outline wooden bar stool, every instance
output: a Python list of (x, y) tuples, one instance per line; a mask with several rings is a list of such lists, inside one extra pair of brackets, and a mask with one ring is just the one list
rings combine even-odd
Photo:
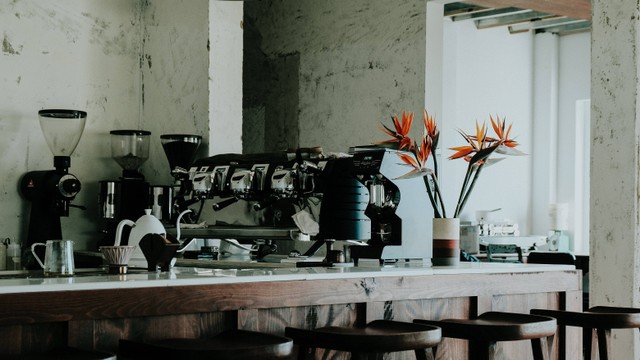
[(599, 358), (601, 360), (611, 359), (610, 348), (611, 329), (621, 329), (636, 328), (640, 329), (640, 309), (633, 308), (597, 306), (583, 312), (577, 312), (557, 310), (535, 309), (531, 310), (531, 314), (537, 314), (556, 318), (559, 326), (567, 326), (582, 327), (584, 332), (590, 330), (591, 334), (586, 334), (589, 336), (583, 336), (584, 341), (583, 346), (584, 359), (592, 359), (592, 352), (593, 330), (596, 330)]
[(474, 319), (447, 319), (435, 321), (418, 319), (414, 320), (415, 323), (432, 325), (442, 327), (442, 336), (469, 340), (469, 359), (496, 359), (496, 342), (501, 341), (531, 340), (533, 355), (536, 360), (548, 359), (550, 355), (546, 343), (547, 337), (555, 335), (557, 324), (555, 318), (525, 314), (502, 312), (487, 312)]
[(378, 354), (393, 352), (413, 350), (418, 360), (426, 359), (426, 350), (441, 342), (441, 331), (439, 327), (386, 320), (375, 320), (363, 327), (325, 327), (314, 329), (304, 329), (289, 327), (285, 328), (285, 336), (292, 338), (295, 344), (299, 346), (298, 359), (305, 359), (309, 352), (319, 348), (350, 352), (352, 359), (362, 359), (373, 358)]
[(21, 355), (0, 355), (0, 359), (7, 360), (19, 359), (24, 360), (99, 360), (116, 360), (116, 355), (112, 353), (98, 350), (90, 350), (68, 347), (61, 348), (56, 348), (41, 354)]
[(152, 358), (165, 359), (205, 359), (228, 360), (271, 359), (285, 359), (291, 356), (293, 348), (293, 341), (285, 337), (244, 330), (229, 330), (209, 339), (191, 339), (187, 338), (159, 339), (145, 342), (122, 339), (120, 340), (118, 356), (119, 359), (148, 359)]

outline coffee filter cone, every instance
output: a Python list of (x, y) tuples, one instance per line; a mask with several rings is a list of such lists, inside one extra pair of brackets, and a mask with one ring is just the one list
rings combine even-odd
[(103, 246), (99, 248), (99, 249), (108, 265), (127, 265), (136, 247), (134, 246)]

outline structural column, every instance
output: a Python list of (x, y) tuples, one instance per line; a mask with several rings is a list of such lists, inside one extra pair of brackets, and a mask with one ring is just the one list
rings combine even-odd
[[(640, 165), (640, 136), (638, 64), (640, 13), (636, 1), (626, 1), (592, 0), (593, 24), (591, 54), (592, 69), (591, 90), (592, 105), (591, 110), (590, 255), (590, 305), (629, 306), (640, 306), (640, 262), (639, 258), (640, 244), (640, 216), (639, 211), (640, 189), (639, 183)], [(640, 359), (637, 332), (626, 331), (613, 333), (613, 359)]]

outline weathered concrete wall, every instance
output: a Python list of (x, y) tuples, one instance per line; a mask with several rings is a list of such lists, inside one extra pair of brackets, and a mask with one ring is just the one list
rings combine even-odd
[(18, 179), (27, 171), (53, 169), (53, 157), (45, 142), (38, 123), (37, 111), (43, 108), (73, 108), (87, 111), (88, 115), (85, 131), (72, 157), (70, 171), (79, 178), (84, 187), (74, 203), (87, 206), (87, 211), (71, 208), (69, 218), (63, 219), (63, 234), (82, 246), (82, 239), (97, 236), (97, 203), (98, 180), (118, 177), (119, 167), (110, 157), (109, 129), (140, 126), (140, 75), (138, 57), (140, 50), (140, 7), (138, 3), (126, 0), (109, 2), (73, 0), (51, 2), (3, 0), (0, 5), (0, 34), (4, 38), (0, 57), (0, 122), (4, 156), (0, 160), (3, 190), (0, 194), (0, 217), (1, 237), (21, 238), (26, 235), (25, 229), (30, 203), (22, 199), (17, 190)]
[(160, 184), (169, 184), (172, 180), (168, 163), (159, 139), (160, 134), (195, 134), (203, 136), (203, 143), (200, 148), (199, 154), (206, 157), (209, 137), (208, 77), (209, 61), (209, 5), (207, 0), (146, 0), (141, 3), (143, 33), (141, 39), (140, 63), (142, 88), (141, 103), (142, 117), (140, 121), (144, 129), (152, 132), (152, 142), (150, 152), (150, 158), (143, 168), (145, 176)]
[(77, 248), (91, 248), (101, 235), (97, 233), (101, 223), (97, 207), (98, 181), (106, 179), (117, 179), (121, 173), (120, 167), (111, 159), (109, 131), (113, 129), (142, 128), (152, 131), (151, 159), (143, 165), (142, 171), (151, 183), (166, 183), (170, 180), (168, 164), (160, 147), (159, 134), (173, 132), (208, 134), (207, 63), (208, 1), (200, 1), (62, 0), (53, 2), (31, 0), (19, 1), (0, 0), (0, 100), (0, 140), (4, 145), (0, 165), (2, 176), (0, 196), (0, 237), (25, 239), (30, 203), (21, 198), (17, 189), (20, 177), (27, 171), (53, 169), (53, 157), (46, 145), (38, 124), (37, 111), (47, 107), (82, 109), (88, 112), (86, 128), (72, 159), (70, 171), (81, 180), (83, 188), (74, 203), (88, 207), (86, 212), (72, 207), (69, 218), (62, 218), (63, 233), (65, 237), (75, 240)]
[[(261, 138), (253, 134), (265, 133), (265, 150), (281, 150), (287, 148), (322, 146), (325, 151), (346, 151), (350, 145), (365, 144), (384, 138), (377, 125), (383, 120), (386, 124), (393, 113), (408, 110), (419, 112), (424, 105), (425, 37), (425, 5), (423, 1), (413, 0), (390, 1), (380, 0), (362, 0), (352, 1), (275, 0), (245, 3), (246, 30), (253, 33), (245, 37), (247, 51), (253, 51), (251, 56), (245, 56), (245, 90), (253, 87), (263, 90), (262, 95), (257, 92), (245, 94), (245, 136)], [(249, 149), (245, 142), (245, 150), (256, 152), (262, 149)], [(257, 43), (260, 50), (248, 50)], [(274, 92), (273, 82), (280, 84)]]
[[(640, 185), (639, 180), (640, 150), (639, 61), (638, 54), (640, 15), (637, 2), (612, 2), (605, 0), (594, 0), (593, 5), (593, 24), (591, 48), (592, 75), (591, 106), (591, 165), (590, 266), (590, 305), (629, 306), (640, 306), (640, 214), (639, 209)], [(636, 359), (640, 357), (637, 331), (614, 331), (614, 359)]]

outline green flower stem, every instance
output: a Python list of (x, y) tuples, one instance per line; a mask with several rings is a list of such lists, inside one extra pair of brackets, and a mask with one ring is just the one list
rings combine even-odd
[(435, 202), (434, 198), (429, 182), (429, 180), (426, 175), (422, 177), (430, 200), (431, 201), (434, 212), (434, 218), (438, 218), (442, 217)]
[(456, 211), (455, 209), (454, 217), (458, 217), (458, 216), (461, 211), (460, 207), (465, 195), (468, 183), (472, 173), (473, 173), (473, 164), (470, 162), (467, 169), (464, 180), (462, 184), (461, 190), (459, 196), (456, 206)]
[(431, 150), (431, 157), (433, 162), (435, 178), (432, 174), (432, 177), (435, 185), (436, 195), (437, 195), (435, 200), (437, 205), (440, 205), (442, 208), (443, 217), (446, 217), (444, 207), (444, 203), (440, 194), (439, 188), (437, 180), (439, 172), (438, 171), (438, 167), (436, 149), (434, 145)]
[(442, 210), (442, 217), (446, 218), (446, 212), (443, 199), (440, 190), (439, 185), (437, 179), (437, 175), (431, 174), (434, 185), (436, 198), (436, 202), (439, 202), (441, 210)]
[(479, 177), (481, 171), (484, 165), (485, 164), (480, 164), (475, 171), (475, 173), (466, 193), (462, 201), (463, 202), (459, 204), (459, 209), (457, 210), (456, 217), (458, 217), (459, 213), (461, 213), (469, 197), (471, 192), (473, 189), (475, 184)]

